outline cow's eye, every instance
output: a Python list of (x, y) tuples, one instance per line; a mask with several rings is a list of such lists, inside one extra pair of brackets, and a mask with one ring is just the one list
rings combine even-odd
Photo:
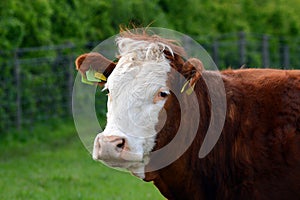
[(163, 98), (166, 98), (169, 94), (169, 92), (164, 91), (160, 91), (162, 92), (159, 92), (159, 96)]
[(155, 95), (153, 101), (155, 103), (156, 103), (162, 100), (165, 100), (170, 94), (169, 90), (165, 88), (161, 88)]

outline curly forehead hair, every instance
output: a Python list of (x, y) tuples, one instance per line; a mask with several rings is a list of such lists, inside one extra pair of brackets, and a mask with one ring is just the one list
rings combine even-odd
[(153, 33), (154, 34), (149, 33), (148, 29), (146, 28), (138, 28), (132, 29), (124, 28), (120, 27), (120, 37), (133, 39), (134, 40), (140, 41), (144, 41), (156, 43), (161, 43), (165, 45), (170, 47), (174, 53), (180, 56), (185, 57), (186, 55), (186, 53), (183, 47), (181, 46), (180, 45), (179, 41), (176, 40), (163, 38), (158, 35)]

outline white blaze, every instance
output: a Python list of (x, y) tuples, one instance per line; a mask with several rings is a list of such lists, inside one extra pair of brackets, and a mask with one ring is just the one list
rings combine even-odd
[[(142, 178), (144, 177), (143, 171), (145, 166), (149, 160), (148, 156), (155, 144), (155, 138), (156, 134), (155, 127), (158, 121), (158, 117), (160, 110), (164, 107), (165, 99), (154, 103), (154, 99), (158, 92), (163, 88), (167, 91), (167, 76), (171, 69), (169, 62), (165, 57), (163, 51), (167, 49), (172, 52), (168, 46), (158, 42), (138, 41), (128, 38), (121, 37), (116, 40), (121, 58), (108, 79), (105, 87), (109, 90), (108, 100), (107, 125), (104, 131), (100, 134), (104, 136), (119, 136), (126, 139), (128, 147), (128, 154), (124, 156), (124, 160), (120, 160), (119, 166), (127, 169), (133, 172)], [(129, 162), (124, 162), (125, 160)]]

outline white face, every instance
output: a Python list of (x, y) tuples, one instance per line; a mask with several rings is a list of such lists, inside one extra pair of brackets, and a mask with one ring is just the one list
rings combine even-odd
[(95, 140), (93, 152), (93, 158), (104, 162), (114, 167), (119, 167), (127, 169), (131, 171), (136, 175), (142, 178), (144, 177), (144, 168), (149, 160), (149, 155), (155, 144), (155, 140), (157, 132), (155, 128), (158, 122), (158, 116), (163, 107), (170, 92), (167, 86), (167, 76), (171, 69), (169, 62), (162, 51), (168, 47), (160, 43), (152, 43), (144, 41), (137, 41), (127, 38), (119, 38), (117, 41), (121, 57), (118, 63), (108, 79), (105, 88), (109, 90), (107, 106), (108, 110), (107, 115), (107, 125), (104, 131), (98, 134)]

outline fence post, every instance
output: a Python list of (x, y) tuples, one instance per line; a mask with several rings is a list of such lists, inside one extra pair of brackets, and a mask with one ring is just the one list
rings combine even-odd
[(288, 69), (290, 64), (289, 59), (290, 59), (289, 52), (289, 47), (286, 43), (285, 39), (282, 37), (280, 37), (279, 42), (280, 48), (279, 46), (280, 50), (279, 49), (281, 63), (280, 63), (283, 69)]
[(288, 69), (290, 65), (289, 54), (289, 47), (286, 43), (283, 47), (283, 67), (284, 69)]
[(72, 114), (72, 94), (73, 90), (74, 74), (74, 58), (73, 54), (72, 54), (68, 56), (69, 58), (68, 75), (68, 87), (67, 85), (68, 89), (68, 106), (69, 114), (73, 115)]
[(267, 68), (270, 67), (269, 49), (269, 37), (267, 35), (263, 35), (262, 40), (262, 64), (263, 68)]
[(241, 66), (245, 64), (246, 64), (246, 36), (245, 32), (239, 32), (238, 35), (239, 40), (238, 41), (238, 45), (240, 60), (239, 59), (240, 65)]
[(219, 67), (219, 45), (218, 40), (216, 37), (213, 42), (212, 51), (213, 55), (212, 56), (214, 61), (217, 67), (218, 65)]
[(22, 127), (22, 113), (21, 96), (21, 86), (20, 73), (20, 69), (19, 56), (18, 54), (19, 52), (17, 48), (14, 53), (14, 73), (16, 85), (16, 105), (17, 109), (16, 114), (16, 128), (20, 131)]

